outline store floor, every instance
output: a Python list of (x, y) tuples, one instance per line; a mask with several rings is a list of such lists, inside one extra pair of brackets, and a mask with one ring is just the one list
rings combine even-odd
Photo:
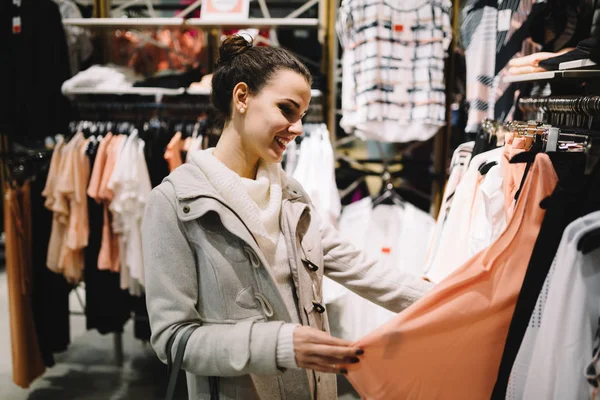
[[(131, 324), (127, 324), (123, 337), (124, 362), (122, 367), (115, 366), (113, 339), (112, 335), (103, 336), (94, 331), (86, 331), (84, 316), (71, 316), (71, 335), (72, 343), (67, 352), (56, 356), (56, 365), (48, 370), (26, 390), (18, 387), (12, 382), (7, 288), (5, 272), (1, 269), (0, 274), (0, 400), (160, 400), (164, 398), (166, 383), (166, 368), (157, 358), (148, 344), (142, 343), (134, 339)], [(359, 399), (346, 380), (340, 376), (339, 385), (340, 400), (350, 400)], [(178, 386), (179, 390), (176, 399), (186, 399), (185, 382), (183, 378)], [(71, 300), (71, 310), (82, 310), (74, 294)]]

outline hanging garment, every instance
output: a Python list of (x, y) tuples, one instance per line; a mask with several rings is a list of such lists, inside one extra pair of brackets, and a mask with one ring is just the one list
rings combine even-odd
[[(93, 46), (91, 40), (91, 35), (89, 31), (83, 28), (76, 26), (66, 26), (65, 29), (66, 40), (69, 52), (70, 76), (77, 74), (80, 70), (81, 64), (91, 56), (93, 52)], [(78, 6), (72, 0), (54, 0), (59, 7), (59, 9), (62, 19), (75, 18), (83, 18)]]
[[(89, 161), (85, 153), (87, 142), (80, 131), (68, 144), (59, 150), (62, 154), (56, 172), (58, 176), (50, 180), (46, 193), (48, 202), (51, 206), (54, 213), (51, 236), (48, 249), (47, 266), (55, 272), (62, 273), (70, 283), (78, 283), (82, 278), (84, 263), (83, 249), (87, 246), (89, 231), (86, 190), (89, 178), (90, 170)], [(49, 189), (53, 189), (53, 195), (49, 194)]]
[[(109, 156), (109, 147), (114, 136), (109, 132), (103, 139), (98, 147), (96, 157), (87, 191), (88, 196), (98, 203), (102, 205), (103, 215), (103, 220), (101, 242), (101, 246), (98, 253), (98, 258), (96, 263), (99, 269), (104, 270), (109, 270), (117, 272), (119, 270), (118, 249), (113, 246), (117, 243), (110, 237), (113, 236), (112, 229), (110, 225), (109, 202), (102, 200), (100, 196), (103, 175), (107, 167)], [(110, 149), (114, 153), (114, 145)]]
[[(453, 199), (453, 205), (448, 214), (444, 229), (441, 235), (439, 245), (430, 267), (426, 274), (427, 278), (433, 282), (440, 282), (480, 251), (490, 245), (501, 233), (506, 223), (503, 215), (498, 218), (498, 206), (500, 213), (504, 213), (503, 181), (502, 170), (498, 169), (498, 173), (482, 176), (479, 171), (480, 166), (488, 162), (499, 162), (504, 151), (502, 147), (479, 155), (473, 158), (465, 175), (457, 186)], [(483, 190), (484, 181), (489, 178), (493, 178), (488, 181), (485, 195)]]
[(344, 50), (343, 58), (344, 74), (342, 99), (343, 117), (340, 124), (347, 133), (354, 133), (361, 138), (390, 142), (407, 142), (415, 140), (429, 140), (445, 123), (444, 57), (451, 40), (452, 30), (450, 22), (450, 12), (452, 5), (449, 0), (408, 0), (401, 1), (373, 0), (344, 0), (341, 5), (337, 23), (338, 34)]
[(182, 132), (177, 132), (172, 138), (167, 146), (164, 156), (164, 159), (168, 162), (169, 168), (171, 172), (176, 168), (183, 164), (181, 153), (182, 145)]
[(88, 186), (88, 207), (90, 226), (90, 235), (87, 247), (85, 251), (85, 266), (84, 273), (86, 304), (85, 310), (86, 318), (86, 326), (88, 330), (95, 329), (102, 334), (123, 332), (123, 326), (130, 317), (130, 302), (129, 293), (120, 289), (120, 275), (109, 270), (99, 270), (98, 266), (100, 250), (103, 241), (106, 237), (106, 228), (110, 229), (110, 222), (107, 218), (108, 206), (105, 202), (100, 201), (98, 194), (103, 170), (106, 164), (107, 148), (113, 136), (109, 132), (101, 141), (95, 154), (90, 156), (90, 160), (93, 165), (92, 177)]
[[(68, 101), (61, 93), (61, 85), (70, 75), (69, 58), (65, 35), (58, 6), (51, 0), (23, 0), (19, 1), (0, 1), (0, 60), (0, 117), (0, 130), (20, 143), (27, 139), (42, 139), (49, 135), (61, 134), (68, 131), (70, 109)], [(13, 24), (18, 17), (20, 23), (13, 28)]]
[[(101, 270), (109, 270), (115, 272), (119, 272), (121, 267), (118, 238), (113, 229), (113, 214), (108, 210), (114, 196), (113, 191), (107, 186), (112, 175), (123, 144), (126, 138), (124, 135), (117, 135), (111, 137), (106, 146), (106, 156), (105, 165), (103, 169), (99, 171), (101, 174), (100, 184), (97, 190), (97, 194), (92, 191), (93, 196), (103, 203), (103, 216), (102, 241), (100, 251), (98, 255), (98, 268)], [(98, 157), (100, 157), (102, 148), (98, 149)]]
[(6, 267), (8, 291), (13, 382), (23, 388), (28, 388), (32, 381), (41, 375), (45, 370), (44, 364), (41, 356), (32, 310), (32, 270), (31, 259), (33, 250), (31, 246), (32, 233), (29, 182), (22, 187), (13, 189), (6, 186), (4, 200), (4, 229), (6, 236), (5, 248), (6, 252)]
[(141, 220), (147, 197), (152, 189), (145, 159), (144, 150), (145, 142), (139, 138), (137, 130), (129, 135), (118, 155), (113, 172), (107, 186), (114, 194), (109, 208), (113, 215), (113, 229), (118, 238), (121, 271), (121, 289), (130, 289), (130, 294), (136, 296), (141, 295), (144, 282), (143, 277), (143, 264), (141, 252)]
[[(403, 206), (393, 205), (379, 205), (373, 209), (372, 200), (368, 197), (346, 207), (340, 222), (340, 233), (347, 238), (358, 248), (364, 251), (370, 259), (386, 264), (389, 269), (419, 277), (423, 275), (427, 244), (435, 223), (431, 216), (407, 202)], [(368, 301), (340, 286), (342, 293), (337, 294), (338, 299), (328, 307), (330, 318), (337, 323), (336, 329), (343, 339), (357, 340), (392, 319), (396, 314)], [(332, 286), (337, 284), (324, 277), (324, 290), (332, 290)]]
[(581, 236), (589, 230), (600, 226), (600, 213), (594, 213), (584, 218), (585, 227), (578, 231), (570, 230), (566, 239), (568, 243), (563, 252), (557, 260), (557, 265), (550, 282), (548, 295), (527, 376), (523, 398), (528, 399), (584, 399), (590, 397), (590, 389), (583, 375), (585, 368), (592, 359), (592, 347), (600, 313), (600, 300), (598, 296), (600, 292), (600, 272), (597, 267), (600, 263), (600, 249), (584, 255), (577, 250), (577, 244)]
[(33, 281), (32, 292), (32, 309), (37, 336), (44, 363), (48, 368), (55, 365), (54, 353), (65, 352), (70, 342), (69, 294), (71, 290), (71, 286), (62, 275), (57, 274), (48, 269), (46, 265), (49, 241), (51, 232), (47, 227), (52, 226), (53, 213), (44, 206), (46, 198), (42, 194), (46, 182), (39, 178), (31, 181), (31, 215), (32, 223), (37, 227), (46, 227), (46, 229), (33, 229), (32, 234), (32, 248), (36, 250), (31, 253), (32, 261)]
[[(512, 370), (505, 398), (513, 400), (529, 398), (560, 399), (584, 399), (590, 397), (588, 385), (583, 376), (584, 368), (591, 359), (591, 350), (600, 310), (591, 300), (599, 288), (600, 276), (593, 270), (586, 270), (582, 264), (576, 248), (580, 238), (588, 231), (600, 227), (600, 211), (576, 220), (570, 224), (564, 232), (553, 263), (540, 293)], [(600, 253), (588, 255), (599, 265)], [(530, 391), (528, 395), (537, 397), (524, 397), (527, 385)], [(536, 364), (544, 361), (550, 363), (541, 365)], [(548, 351), (549, 355), (541, 354)]]
[[(544, 283), (556, 254), (563, 233), (569, 224), (580, 216), (582, 212), (587, 212), (585, 203), (586, 193), (595, 186), (584, 174), (586, 158), (584, 154), (558, 154), (553, 154), (553, 160), (560, 183), (549, 198), (544, 200), (543, 206), (546, 212), (540, 233), (537, 239), (512, 318), (493, 394), (493, 399), (504, 399), (507, 394), (507, 386), (515, 358), (524, 338), (528, 325), (539, 323), (539, 314), (537, 318), (533, 313)], [(521, 396), (524, 391), (520, 390)]]
[(454, 198), (455, 193), (458, 185), (467, 171), (471, 159), (474, 142), (460, 144), (454, 152), (450, 165), (450, 174), (444, 192), (443, 197), (434, 232), (431, 236), (431, 240), (429, 244), (427, 258), (423, 270), (426, 273), (430, 269), (439, 248), (440, 242)]
[(480, 400), (491, 395), (510, 321), (532, 249), (545, 213), (539, 206), (539, 202), (551, 193), (558, 181), (547, 154), (538, 154), (525, 182), (514, 216), (501, 236), (493, 245), (467, 262), (416, 303), (402, 312), (390, 322), (356, 343), (365, 353), (359, 364), (347, 366), (349, 379), (362, 397), (370, 400), (385, 399), (445, 399), (451, 393), (452, 398)]
[(334, 156), (329, 137), (329, 132), (324, 124), (307, 124), (304, 132), (311, 132), (304, 137), (300, 146), (300, 153), (296, 167), (292, 176), (301, 184), (309, 196), (318, 213), (335, 227), (341, 212), (341, 202), (335, 178), (335, 169)]
[(492, 92), (492, 84), (495, 73), (497, 19), (498, 15), (495, 1), (489, 2), (483, 2), (479, 0), (467, 0), (462, 12), (461, 40), (465, 50), (466, 72), (466, 100), (469, 105), (468, 119), (465, 130), (471, 133), (477, 133), (483, 119), (489, 117)]

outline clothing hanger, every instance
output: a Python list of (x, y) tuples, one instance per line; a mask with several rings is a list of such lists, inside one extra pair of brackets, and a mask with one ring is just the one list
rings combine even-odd
[(400, 206), (401, 208), (405, 208), (405, 200), (394, 190), (394, 186), (392, 182), (391, 175), (388, 171), (384, 171), (382, 175), (383, 184), (382, 191), (372, 202), (372, 207), (374, 208), (382, 204), (388, 204), (389, 201), (394, 205)]
[(376, 142), (379, 153), (382, 159), (383, 167), (383, 172), (381, 176), (383, 182), (382, 191), (374, 200), (373, 198), (372, 207), (374, 208), (380, 204), (384, 204), (390, 200), (392, 204), (405, 208), (405, 200), (394, 190), (394, 186), (392, 181), (392, 177), (388, 169), (388, 163), (384, 153), (382, 144), (378, 141)]

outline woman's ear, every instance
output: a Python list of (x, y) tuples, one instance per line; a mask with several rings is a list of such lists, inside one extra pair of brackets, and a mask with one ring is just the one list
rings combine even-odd
[(244, 82), (240, 82), (233, 88), (233, 112), (238, 112), (242, 114), (246, 112), (249, 94), (248, 85)]

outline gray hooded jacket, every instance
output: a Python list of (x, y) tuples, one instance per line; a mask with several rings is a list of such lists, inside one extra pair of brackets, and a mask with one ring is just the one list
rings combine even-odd
[[(176, 336), (172, 349), (165, 348), (169, 339), (178, 326), (185, 324), (195, 329), (187, 344), (183, 360), (183, 368), (187, 373), (189, 400), (210, 399), (211, 385), (216, 385), (220, 400), (333, 400), (337, 398), (336, 375), (296, 369), (280, 370), (276, 361), (278, 331), (291, 317), (263, 255), (245, 223), (210, 184), (200, 168), (192, 163), (179, 167), (151, 192), (146, 207), (142, 230), (147, 304), (152, 334), (151, 343), (159, 358), (166, 363), (168, 350), (174, 355), (179, 340)], [(284, 187), (281, 214), (281, 229), (286, 241), (301, 323), (325, 331), (329, 330), (326, 311), (323, 306), (321, 285), (324, 274), (360, 295), (392, 311), (399, 312), (420, 298), (432, 285), (420, 278), (394, 271), (385, 271), (382, 266), (370, 261), (350, 243), (342, 238), (336, 229), (321, 221), (298, 183), (290, 179)]]

